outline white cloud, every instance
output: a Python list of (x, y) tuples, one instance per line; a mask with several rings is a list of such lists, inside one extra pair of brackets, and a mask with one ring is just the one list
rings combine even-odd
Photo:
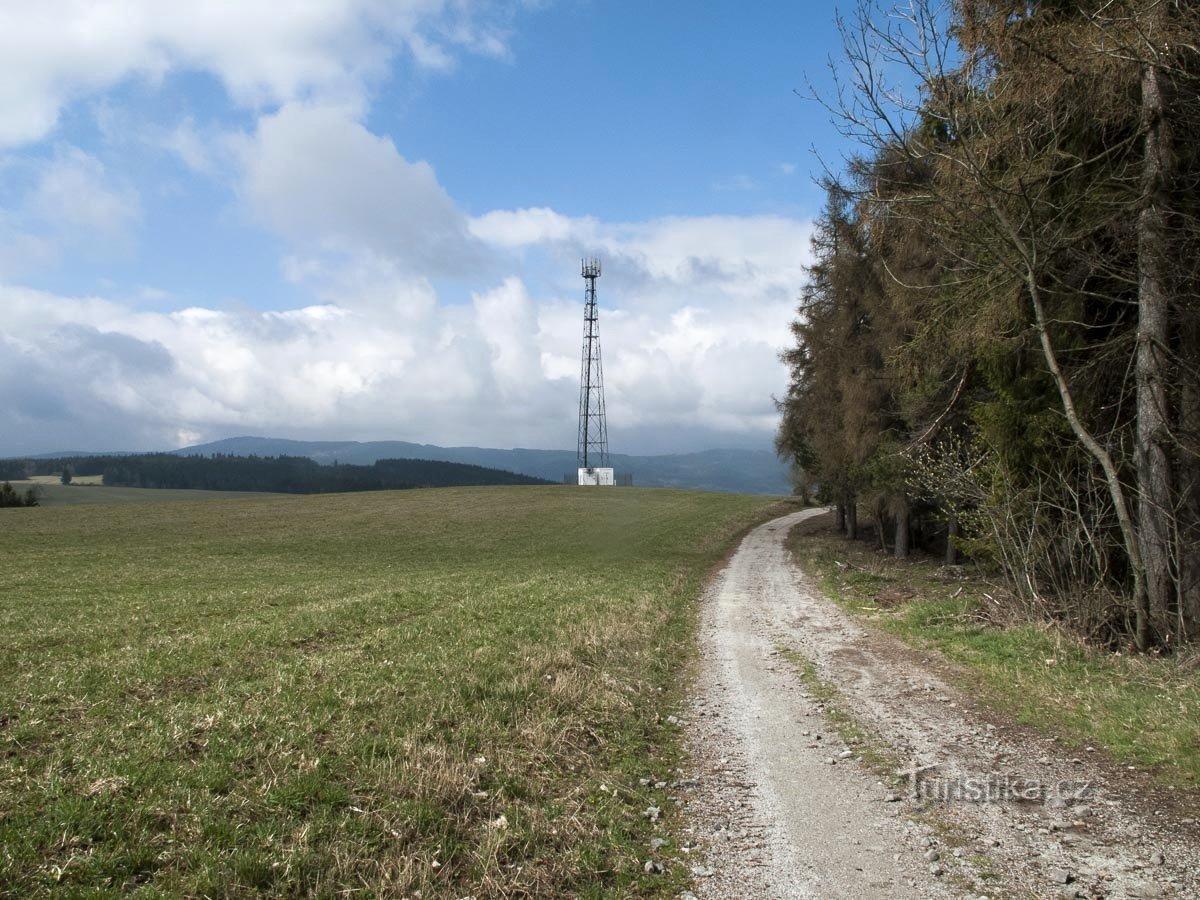
[(214, 158), (214, 145), (220, 143), (219, 137), (215, 140), (213, 135), (204, 136), (199, 132), (193, 119), (189, 116), (185, 118), (173, 128), (160, 136), (157, 142), (162, 146), (176, 155), (188, 168), (197, 173), (209, 175), (215, 171), (216, 165)]
[(291, 103), (260, 120), (256, 134), (242, 143), (243, 192), (255, 216), (272, 230), (309, 251), (356, 253), (366, 251), (413, 271), (431, 275), (462, 272), (479, 264), (482, 249), (468, 231), (467, 222), (439, 184), (432, 168), (424, 161), (410, 162), (401, 156), (390, 139), (371, 133), (340, 108)]
[[(646, 434), (689, 431), (714, 435), (758, 434), (765, 445), (778, 420), (771, 396), (783, 394), (787, 376), (776, 354), (790, 343), (789, 325), (810, 256), (811, 223), (775, 216), (668, 217), (639, 223), (606, 223), (591, 217), (571, 218), (547, 209), (497, 210), (471, 220), (471, 229), (482, 240), (511, 251), (544, 249), (575, 292), (570, 299), (543, 300), (537, 307), (539, 359), (544, 377), (575, 385), (578, 378), (581, 323), (581, 283), (574, 277), (577, 257), (599, 252), (605, 271), (600, 281), (601, 333), (611, 430)], [(557, 409), (564, 432), (573, 422), (572, 407)]]
[(10, 195), (8, 209), (0, 209), (0, 277), (13, 277), (52, 266), (69, 251), (94, 259), (130, 251), (134, 242), (134, 229), (141, 216), (141, 202), (136, 191), (111, 175), (101, 161), (76, 147), (64, 144), (57, 147), (50, 156), (42, 158), (12, 158), (7, 162), (19, 187)]
[(469, 227), (477, 236), (491, 244), (509, 249), (517, 249), (536, 244), (576, 240), (594, 236), (596, 232), (596, 222), (590, 219), (573, 219), (546, 208), (530, 208), (518, 210), (500, 210), (492, 211), (472, 220)]
[(172, 71), (191, 69), (214, 73), (237, 104), (253, 109), (306, 99), (362, 106), (370, 89), (385, 77), (393, 56), (405, 52), (417, 67), (443, 69), (452, 65), (456, 53), (465, 52), (501, 57), (507, 55), (507, 24), (512, 4), (459, 0), (216, 0), (202, 3), (175, 3), (158, 0), (42, 0), (0, 4), (0, 147), (43, 139), (54, 127), (62, 108), (71, 100), (109, 88), (128, 78), (160, 79)]
[(52, 159), (37, 164), (37, 182), (26, 202), (29, 210), (49, 226), (108, 243), (124, 244), (128, 241), (130, 228), (140, 215), (140, 204), (136, 193), (130, 188), (112, 185), (103, 163), (76, 147), (63, 146)]
[[(0, 289), (0, 301), (8, 314), (0, 334), (17, 366), (0, 369), (0, 393), (26, 398), (6, 411), (6, 452), (30, 448), (26, 441), (71, 425), (86, 430), (98, 411), (111, 423), (138, 423), (132, 434), (157, 438), (151, 446), (162, 446), (180, 432), (209, 435), (232, 430), (263, 430), (292, 433), (304, 429), (343, 434), (396, 434), (455, 440), (479, 439), (505, 421), (521, 429), (528, 442), (551, 442), (556, 425), (542, 415), (555, 388), (541, 376), (536, 354), (536, 312), (521, 283), (514, 279), (478, 296), (474, 306), (440, 308), (419, 319), (400, 319), (381, 310), (322, 305), (281, 312), (223, 311), (195, 308), (171, 312), (147, 312), (97, 299), (66, 298), (26, 290)], [(104, 441), (94, 433), (76, 438), (93, 444)], [(571, 405), (569, 383), (563, 399)]]
[(54, 241), (45, 236), (32, 234), (25, 230), (24, 226), (4, 211), (0, 209), (0, 277), (10, 277), (41, 269), (53, 264), (59, 255), (59, 248)]
[(394, 261), (363, 252), (338, 257), (289, 255), (283, 259), (282, 270), (285, 279), (294, 284), (306, 287), (327, 303), (353, 310), (371, 311), (388, 316), (394, 321), (422, 321), (433, 313), (438, 303), (437, 295), (428, 279), (419, 275), (406, 275)]
[[(49, 0), (0, 6), (0, 147), (44, 139), (67, 103), (132, 78), (159, 79), (182, 69), (211, 72), (255, 121), (249, 132), (229, 132), (228, 117), (163, 125), (129, 120), (102, 97), (92, 108), (109, 150), (124, 140), (165, 147), (193, 171), (235, 189), (246, 213), (285, 242), (281, 274), (312, 300), (282, 312), (200, 306), (176, 310), (153, 288), (131, 304), (0, 287), (0, 394), (14, 399), (0, 408), (0, 453), (119, 446), (152, 448), (247, 431), (313, 437), (403, 438), (446, 443), (572, 447), (574, 440), (581, 320), (578, 256), (602, 256), (601, 325), (613, 450), (624, 433), (754, 434), (765, 443), (776, 420), (770, 396), (783, 390), (785, 374), (775, 355), (789, 340), (787, 327), (809, 253), (809, 223), (778, 216), (691, 216), (616, 223), (542, 208), (498, 210), (470, 219), (444, 190), (429, 162), (406, 159), (391, 139), (365, 127), (371, 93), (388, 77), (397, 53), (419, 68), (445, 70), (464, 52), (506, 57), (506, 23), (512, 4), (462, 0), (221, 0), (191, 5), (144, 0)], [(123, 247), (140, 217), (140, 198), (95, 157), (64, 143), (19, 162), (24, 180), (17, 200), (0, 213), (0, 276), (70, 250)]]
[(643, 293), (653, 293), (655, 283), (664, 291), (667, 305), (680, 287), (686, 286), (690, 295), (718, 302), (723, 299), (743, 299), (753, 302), (782, 294), (791, 300), (804, 280), (804, 267), (810, 260), (810, 223), (778, 216), (727, 216), (667, 217), (639, 223), (602, 223), (590, 217), (570, 218), (542, 208), (494, 211), (471, 220), (470, 228), (481, 240), (512, 250), (545, 245), (556, 248), (563, 256), (599, 253), (606, 257), (607, 271), (620, 277), (623, 285), (636, 280)]
[[(757, 303), (720, 303), (705, 307), (687, 304), (687, 288), (679, 288), (673, 310), (639, 302), (638, 297), (613, 297), (611, 291), (601, 292), (616, 309), (602, 308), (600, 325), (610, 429), (669, 432), (683, 428), (730, 434), (759, 434), (765, 446), (777, 420), (771, 396), (783, 394), (787, 375), (776, 356), (787, 344), (794, 303), (784, 297), (766, 297)], [(579, 378), (580, 304), (563, 302), (540, 310), (545, 348), (561, 366), (557, 371), (573, 383)]]
[[(408, 274), (385, 257), (360, 254), (331, 267), (323, 258), (291, 257), (284, 263), (287, 275), (312, 287), (326, 302), (283, 312), (194, 308), (154, 313), (112, 302), (0, 288), (0, 302), (8, 312), (0, 336), (21, 364), (0, 371), (0, 393), (23, 393), (25, 402), (5, 412), (4, 433), (38, 435), (36, 446), (11, 437), (6, 453), (79, 445), (165, 447), (182, 435), (210, 437), (247, 432), (331, 437), (398, 438), (445, 443), (563, 447), (573, 446), (581, 324), (581, 292), (534, 291), (515, 275), (473, 293), (469, 304), (440, 304), (428, 279)], [(775, 354), (786, 344), (795, 283), (788, 283), (805, 225), (730, 219), (670, 219), (638, 226), (585, 223), (585, 229), (620, 250), (607, 260), (601, 295), (601, 327), (611, 432), (618, 450), (621, 433), (758, 435), (764, 446), (776, 421), (770, 395), (783, 391), (784, 374)], [(652, 260), (655, 266), (623, 272), (628, 260)], [(538, 216), (557, 234), (561, 223), (552, 216)], [(727, 275), (708, 285), (712, 271)]]

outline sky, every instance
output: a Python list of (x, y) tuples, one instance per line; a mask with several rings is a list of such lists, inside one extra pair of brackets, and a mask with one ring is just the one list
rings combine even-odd
[(821, 160), (838, 156), (838, 136), (808, 86), (827, 93), (827, 59), (838, 45), (832, 4), (785, 1), (685, 3), (614, 0), (218, 0), (181, 4), (147, 0), (0, 0), (0, 456), (68, 450), (166, 449), (237, 435), (567, 449), (575, 447), (583, 306), (582, 255), (603, 260), (598, 290), (610, 445), (613, 452), (660, 453), (719, 447), (769, 447), (787, 374), (778, 360), (804, 277)]

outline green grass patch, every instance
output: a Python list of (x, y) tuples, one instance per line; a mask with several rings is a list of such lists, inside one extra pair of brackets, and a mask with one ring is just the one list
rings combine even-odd
[(247, 492), (141, 488), (104, 486), (95, 480), (98, 476), (81, 476), (69, 485), (62, 485), (59, 476), (36, 476), (32, 479), (10, 481), (14, 488), (23, 493), (27, 488), (36, 487), (41, 507), (92, 504), (143, 503), (172, 502), (221, 499), (244, 499), (276, 495), (258, 492)]
[[(642, 873), (648, 838), (674, 823), (663, 792), (639, 785), (639, 778), (667, 779), (680, 758), (678, 736), (663, 718), (680, 701), (679, 662), (694, 642), (695, 603), (704, 575), (741, 530), (765, 516), (771, 498), (674, 491), (549, 488), (455, 489), (4, 510), (0, 543), (7, 574), (0, 611), (0, 895), (334, 896), (611, 895), (671, 893), (687, 878), (682, 865), (656, 876)], [(665, 820), (655, 827), (641, 815), (647, 805), (662, 806)]]
[(835, 730), (847, 746), (855, 750), (863, 763), (889, 785), (898, 785), (901, 780), (898, 775), (905, 762), (880, 735), (852, 713), (842, 694), (833, 683), (821, 677), (813, 662), (791, 648), (779, 647), (776, 652), (791, 665), (798, 678), (805, 686), (810, 696), (822, 704), (824, 718)]
[(936, 560), (925, 558), (897, 562), (860, 542), (848, 542), (827, 528), (803, 524), (789, 537), (789, 545), (802, 568), (817, 578), (823, 590), (848, 611), (867, 618), (913, 646), (938, 652), (959, 666), (962, 685), (988, 704), (1022, 722), (1044, 730), (1077, 747), (1092, 746), (1105, 749), (1115, 760), (1149, 769), (1169, 785), (1200, 787), (1200, 671), (1183, 658), (1130, 657), (1093, 648), (1059, 629), (1039, 624), (999, 625), (993, 612), (1002, 601), (996, 590), (978, 578), (945, 579)]

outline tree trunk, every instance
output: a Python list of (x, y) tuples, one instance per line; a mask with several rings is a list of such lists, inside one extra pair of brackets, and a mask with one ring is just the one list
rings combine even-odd
[(1035, 322), (1045, 361), (1058, 390), (1067, 420), (1077, 438), (1100, 465), (1104, 473), (1105, 483), (1112, 501), (1133, 576), (1133, 604), (1135, 619), (1135, 642), (1138, 649), (1145, 652), (1151, 641), (1151, 621), (1140, 542), (1124, 487), (1112, 456), (1108, 449), (1100, 444), (1080, 419), (1070, 387), (1058, 363), (1057, 354), (1048, 330), (1047, 318), (1040, 289), (1032, 269), (1027, 272), (1027, 284), (1035, 314)]
[(1136, 363), (1137, 410), (1136, 463), (1138, 489), (1138, 535), (1144, 571), (1151, 630), (1160, 640), (1178, 640), (1171, 552), (1175, 508), (1170, 470), (1171, 436), (1168, 384), (1170, 317), (1168, 204), (1171, 179), (1170, 139), (1164, 115), (1162, 73), (1153, 62), (1146, 63), (1142, 78), (1142, 121), (1146, 136), (1142, 179), (1144, 204), (1138, 219), (1139, 315)]
[(845, 531), (846, 515), (846, 508), (844, 503), (837, 503), (835, 510), (835, 527), (839, 533)]
[(1183, 377), (1179, 395), (1179, 429), (1180, 441), (1174, 474), (1176, 492), (1180, 502), (1175, 539), (1178, 580), (1176, 590), (1181, 630), (1185, 640), (1200, 641), (1200, 310), (1184, 310), (1179, 343), (1183, 351)]
[(852, 540), (856, 540), (858, 536), (857, 509), (857, 504), (855, 495), (852, 492), (847, 495), (845, 520), (845, 531), (846, 537)]
[(1036, 246), (1031, 247), (993, 196), (988, 198), (988, 204), (1001, 230), (1009, 239), (1023, 261), (1025, 284), (1034, 313), (1035, 325), (1044, 360), (1058, 391), (1066, 419), (1077, 439), (1102, 468), (1105, 482), (1117, 519), (1133, 579), (1132, 596), (1135, 621), (1135, 645), (1142, 651), (1148, 649), (1151, 639), (1150, 613), (1144, 566), (1138, 532), (1133, 521), (1133, 512), (1113, 456), (1107, 447), (1102, 446), (1080, 418), (1071, 388), (1061, 368), (1050, 332), (1039, 279)]
[(1200, 472), (1194, 459), (1189, 459), (1185, 470), (1189, 480), (1181, 504), (1179, 528), (1176, 543), (1178, 550), (1178, 568), (1177, 597), (1179, 616), (1180, 641), (1200, 642)]
[(911, 531), (910, 505), (906, 496), (900, 494), (895, 513), (895, 527), (894, 556), (898, 559), (906, 558), (910, 555)]
[(955, 541), (959, 533), (959, 523), (957, 517), (952, 516), (948, 519), (947, 526), (947, 537), (944, 561), (945, 565), (956, 565), (958, 561), (958, 552)]

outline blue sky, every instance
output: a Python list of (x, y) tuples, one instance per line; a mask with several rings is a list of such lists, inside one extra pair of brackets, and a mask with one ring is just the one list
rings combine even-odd
[(687, 4), (568, 0), (485, 4), (464, 0), (327, 0), (281, 6), (263, 1), (191, 4), (57, 0), (0, 10), (0, 288), (0, 390), (12, 401), (0, 415), (0, 453), (169, 447), (236, 434), (556, 447), (573, 446), (582, 253), (605, 258), (600, 297), (613, 450), (652, 452), (732, 445), (768, 447), (784, 373), (776, 359), (803, 276), (810, 220), (820, 205), (813, 148), (836, 160), (839, 140), (820, 105), (800, 97), (810, 79), (826, 90), (826, 58), (838, 44), (831, 5), (780, 2)]

